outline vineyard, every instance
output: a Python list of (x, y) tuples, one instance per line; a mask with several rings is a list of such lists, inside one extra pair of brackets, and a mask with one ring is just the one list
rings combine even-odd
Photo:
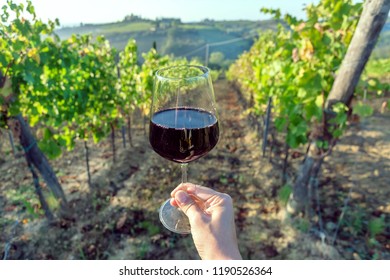
[[(287, 15), (282, 17), (278, 10), (262, 9), (281, 23), (277, 30), (261, 33), (249, 51), (242, 54), (226, 73), (214, 72), (214, 85), (222, 129), (221, 141), (210, 154), (189, 165), (189, 180), (230, 194), (234, 200), (239, 246), (244, 259), (390, 259), (389, 185), (390, 137), (388, 126), (390, 119), (390, 60), (386, 58), (370, 61), (350, 100), (329, 105), (336, 72), (340, 69), (358, 24), (364, 6), (348, 1), (322, 0), (319, 4), (306, 7), (308, 19), (304, 21)], [(31, 2), (16, 4), (9, 0), (2, 8), (0, 28), (0, 245), (2, 259), (198, 259), (190, 236), (183, 236), (168, 232), (158, 221), (158, 208), (180, 181), (180, 167), (161, 158), (152, 151), (148, 142), (148, 118), (155, 70), (166, 66), (202, 63), (185, 59), (159, 55), (155, 49), (143, 54), (143, 63), (139, 64), (136, 41), (130, 39), (123, 51), (116, 51), (104, 37), (74, 35), (63, 41), (54, 33), (59, 21), (42, 22), (37, 16)], [(308, 159), (313, 158), (313, 166), (308, 174), (303, 172)]]

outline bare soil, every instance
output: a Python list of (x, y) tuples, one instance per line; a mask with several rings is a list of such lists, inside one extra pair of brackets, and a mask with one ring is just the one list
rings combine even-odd
[[(222, 129), (221, 139), (216, 148), (206, 156), (189, 165), (189, 181), (231, 194), (234, 201), (239, 246), (244, 259), (390, 259), (390, 112), (379, 113), (382, 100), (371, 101), (375, 109), (375, 116), (352, 122), (330, 156), (326, 158), (317, 187), (314, 191), (314, 209), (310, 220), (301, 216), (291, 216), (285, 209), (285, 202), (281, 197), (283, 170), (283, 147), (271, 137), (266, 156), (262, 156), (260, 136), (254, 120), (247, 116), (241, 95), (225, 81), (219, 81), (214, 84)], [(54, 224), (48, 224), (36, 198), (31, 174), (20, 151), (16, 158), (11, 154), (7, 134), (0, 134), (0, 257), (10, 259), (199, 259), (190, 235), (180, 235), (169, 232), (159, 223), (158, 208), (167, 198), (170, 192), (180, 181), (180, 167), (161, 158), (150, 148), (144, 128), (144, 119), (138, 115), (133, 123), (133, 146), (123, 147), (119, 132), (116, 139), (116, 160), (114, 164), (110, 140), (96, 144), (90, 143), (93, 192), (88, 188), (83, 145), (79, 142), (73, 151), (67, 152), (59, 159), (51, 161), (67, 196), (73, 214), (66, 217), (60, 216)], [(302, 151), (291, 151), (288, 169), (288, 182), (293, 181), (303, 157)], [(41, 182), (53, 211), (58, 214), (55, 203), (45, 184)], [(274, 132), (275, 139), (284, 137)]]

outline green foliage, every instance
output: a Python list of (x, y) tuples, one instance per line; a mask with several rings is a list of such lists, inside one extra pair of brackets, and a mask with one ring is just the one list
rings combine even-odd
[(155, 49), (151, 49), (148, 53), (143, 54), (144, 62), (140, 70), (139, 75), (139, 82), (137, 85), (137, 91), (143, 94), (140, 97), (140, 103), (141, 103), (140, 107), (145, 115), (149, 115), (149, 111), (151, 104), (151, 99), (153, 91), (153, 80), (154, 74), (158, 69), (163, 67), (168, 66), (169, 58), (168, 56), (161, 57)]
[(290, 196), (292, 192), (292, 186), (288, 184), (286, 184), (279, 190), (278, 194), (279, 200), (282, 204), (283, 205), (287, 205), (288, 202), (290, 198)]
[(110, 33), (114, 34), (118, 33), (127, 32), (125, 33), (132, 32), (142, 31), (144, 32), (150, 30), (153, 26), (152, 22), (148, 22), (144, 21), (146, 22), (124, 22), (102, 26), (102, 32), (103, 32), (107, 35), (111, 34)]
[(297, 217), (294, 221), (294, 224), (293, 224), (296, 229), (302, 232), (307, 233), (309, 231), (310, 227), (310, 221), (307, 219), (301, 217)]
[(139, 225), (141, 228), (146, 230), (149, 236), (153, 236), (159, 233), (160, 233), (160, 231), (161, 227), (157, 226), (155, 223), (148, 221), (144, 221), (140, 223), (139, 224)]
[(129, 112), (139, 105), (138, 103), (141, 102), (141, 95), (137, 88), (138, 79), (139, 67), (137, 63), (137, 45), (134, 39), (129, 41), (124, 50), (119, 54), (118, 71), (119, 77), (117, 85), (117, 89), (122, 101), (121, 106), (122, 112)]
[(390, 58), (385, 59), (371, 59), (368, 63), (365, 69), (361, 84), (363, 84), (366, 91), (377, 93), (377, 95), (381, 95), (385, 93), (390, 91)]
[(368, 117), (372, 115), (373, 113), (373, 108), (370, 106), (361, 102), (360, 102), (354, 106), (353, 109), (353, 113), (361, 117)]
[(390, 76), (390, 58), (383, 58), (381, 59), (372, 59), (367, 63), (366, 70), (368, 74), (368, 75), (383, 77), (383, 76), (387, 78)]
[(62, 153), (61, 147), (59, 143), (53, 138), (48, 138), (50, 139), (42, 139), (38, 144), (39, 148), (44, 152), (49, 159), (54, 159), (60, 156)]
[(354, 236), (362, 235), (366, 235), (368, 244), (374, 246), (378, 244), (375, 238), (381, 234), (385, 232), (386, 226), (385, 216), (383, 215), (379, 217), (369, 218), (366, 212), (360, 207), (347, 213), (344, 218), (342, 224), (346, 231)]
[(339, 102), (334, 105), (333, 106), (333, 111), (337, 114), (330, 121), (331, 127), (329, 127), (329, 131), (332, 133), (333, 137), (337, 138), (341, 136), (343, 132), (346, 127), (348, 107), (344, 104), (340, 102)]
[[(230, 68), (227, 77), (239, 83), (248, 100), (252, 94), (255, 102), (252, 111), (256, 114), (264, 114), (269, 97), (273, 97), (273, 112), (275, 116), (275, 125), (278, 130), (287, 132), (286, 141), (290, 147), (295, 148), (307, 142), (312, 127), (321, 126), (323, 119), (323, 109), (324, 103), (331, 89), (337, 71), (340, 66), (353, 35), (362, 7), (361, 3), (354, 4), (352, 0), (322, 0), (316, 5), (311, 4), (306, 7), (307, 20), (299, 20), (289, 15), (283, 17), (284, 22), (287, 26), (280, 24), (276, 32), (261, 33), (249, 52), (243, 54)], [(339, 110), (335, 123), (343, 126), (346, 121), (346, 115), (343, 110)], [(263, 12), (273, 14), (276, 19), (283, 19), (280, 10), (262, 9)], [(334, 137), (339, 137), (342, 131), (338, 129), (333, 131)]]
[(10, 204), (15, 206), (29, 218), (34, 219), (44, 215), (44, 214), (38, 199), (34, 194), (34, 187), (27, 185), (22, 185), (17, 188), (8, 190), (4, 192), (5, 197)]
[(138, 248), (136, 255), (138, 259), (144, 259), (149, 251), (150, 251), (151, 247), (149, 243), (144, 241), (142, 241), (137, 248)]
[[(27, 1), (27, 6), (20, 4), (16, 4), (9, 0), (2, 8), (0, 27), (0, 71), (4, 76), (5, 81), (9, 81), (9, 86), (6, 93), (0, 96), (0, 102), (2, 105), (2, 114), (4, 118), (21, 113), (22, 109), (19, 102), (19, 96), (24, 93), (25, 88), (34, 88), (38, 91), (42, 90), (41, 76), (43, 73), (43, 67), (51, 58), (51, 46), (57, 42), (58, 38), (53, 33), (54, 28), (58, 25), (58, 20), (45, 23), (36, 18), (35, 11), (31, 1)], [(36, 114), (41, 113), (45, 113), (41, 105), (33, 99), (33, 103), (29, 106), (36, 106), (35, 110)], [(5, 126), (7, 122), (3, 122), (1, 126)], [(31, 21), (25, 19), (32, 18)]]
[(18, 97), (18, 104), (21, 112), (29, 117), (29, 121), (32, 126), (39, 124), (57, 131), (50, 139), (46, 137), (40, 143), (40, 148), (46, 152), (52, 158), (61, 154), (61, 145), (71, 150), (75, 136), (83, 139), (92, 138), (97, 142), (108, 134), (110, 123), (115, 121), (117, 114), (116, 102), (119, 97), (116, 93), (115, 87), (116, 83), (115, 63), (114, 61), (115, 53), (104, 38), (99, 37), (93, 42), (91, 36), (73, 36), (67, 40), (53, 44), (45, 49), (48, 56), (44, 64), (39, 64), (40, 77), (39, 81), (30, 84), (20, 85), (21, 91)]
[(153, 87), (153, 75), (155, 70), (168, 64), (169, 58), (160, 56), (154, 49), (144, 55), (145, 63), (140, 67), (137, 63), (137, 46), (134, 40), (130, 40), (124, 51), (119, 55), (118, 70), (116, 63), (117, 53), (103, 36), (93, 38), (89, 35), (72, 35), (69, 39), (61, 41), (53, 29), (60, 23), (50, 21), (46, 24), (37, 19), (31, 2), (27, 0), (27, 6), (10, 1), (3, 7), (2, 22), (0, 26), (0, 44), (2, 51), (0, 55), (0, 72), (4, 77), (1, 82), (0, 97), (2, 127), (6, 126), (8, 117), (20, 114), (28, 118), (30, 125), (43, 128), (43, 137), (39, 141), (39, 146), (50, 159), (60, 156), (63, 148), (73, 149), (76, 139), (93, 139), (96, 143), (107, 136), (112, 126), (122, 125), (125, 116), (137, 106), (147, 115)]
[(0, 55), (0, 71), (2, 75), (0, 97), (1, 111), (1, 125), (5, 127), (9, 117), (21, 114), (28, 119), (31, 126), (39, 126), (42, 136), (38, 144), (41, 150), (51, 159), (59, 157), (64, 149), (72, 150), (76, 139), (86, 140), (91, 139), (97, 142), (106, 137), (113, 126), (123, 125), (125, 118), (137, 107), (148, 116), (153, 88), (153, 77), (156, 70), (163, 67), (184, 64), (194, 64), (185, 59), (175, 60), (167, 56), (161, 56), (154, 48), (143, 54), (144, 63), (139, 66), (137, 54), (138, 46), (134, 40), (130, 40), (124, 50), (118, 55), (105, 38), (101, 36), (94, 38), (90, 35), (73, 35), (62, 42), (53, 30), (59, 25), (58, 21), (44, 23), (36, 17), (34, 8), (29, 0), (26, 5), (16, 4), (9, 0), (3, 8), (2, 19), (0, 26), (0, 44), (2, 51)]
[(368, 224), (368, 231), (371, 237), (375, 237), (380, 234), (384, 232), (385, 228), (385, 221), (384, 216), (382, 216), (378, 218), (371, 219)]
[(35, 211), (35, 210), (33, 206), (29, 201), (25, 200), (22, 201), (25, 208), (28, 214), (34, 219), (40, 218), (39, 217), (39, 216)]
[(14, 221), (13, 220), (6, 217), (0, 217), (0, 227), (4, 229), (11, 225), (13, 225), (11, 224), (16, 222)]
[(348, 232), (349, 232), (356, 236), (360, 235), (364, 232), (365, 228), (365, 222), (367, 218), (367, 214), (365, 212), (362, 208), (359, 207), (355, 210), (353, 210), (348, 212), (343, 220), (343, 225)]

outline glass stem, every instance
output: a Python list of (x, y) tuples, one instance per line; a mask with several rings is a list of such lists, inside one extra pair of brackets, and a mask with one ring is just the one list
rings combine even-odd
[(183, 163), (181, 164), (182, 178), (182, 183), (186, 183), (187, 181), (187, 168), (188, 164), (187, 163)]

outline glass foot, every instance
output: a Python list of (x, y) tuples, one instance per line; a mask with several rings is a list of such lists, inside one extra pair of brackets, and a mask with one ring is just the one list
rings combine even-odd
[(191, 231), (190, 224), (187, 216), (180, 209), (175, 207), (170, 204), (170, 199), (169, 199), (163, 203), (159, 211), (159, 214), (160, 220), (165, 227), (169, 230), (176, 233), (183, 234), (189, 234)]

